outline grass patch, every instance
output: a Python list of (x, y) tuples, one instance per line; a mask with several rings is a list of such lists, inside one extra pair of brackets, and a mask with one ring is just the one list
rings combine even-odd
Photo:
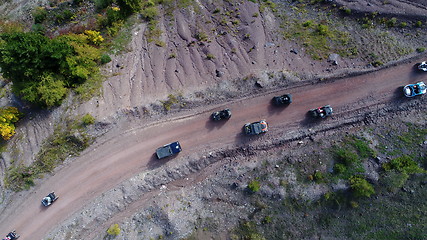
[(348, 32), (339, 31), (326, 21), (318, 23), (314, 20), (308, 20), (304, 21), (298, 20), (290, 20), (282, 23), (280, 27), (284, 30), (283, 35), (285, 39), (301, 42), (306, 49), (307, 53), (314, 59), (318, 60), (327, 58), (330, 53), (336, 52), (342, 56), (350, 56), (358, 53), (350, 45), (350, 36)]

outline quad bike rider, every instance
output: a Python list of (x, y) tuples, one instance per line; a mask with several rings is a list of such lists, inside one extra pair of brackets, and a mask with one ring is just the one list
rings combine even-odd
[(19, 238), (20, 236), (16, 234), (16, 231), (14, 230), (8, 234), (7, 235), (4, 239), (3, 237), (3, 240), (14, 240)]
[(49, 206), (60, 197), (56, 196), (54, 192), (52, 192), (47, 195), (47, 196), (43, 198), (41, 202), (43, 206), (47, 207), (48, 206)]

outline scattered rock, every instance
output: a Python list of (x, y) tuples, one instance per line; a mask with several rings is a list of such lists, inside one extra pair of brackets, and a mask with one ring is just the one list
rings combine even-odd
[(298, 54), (298, 50), (296, 49), (291, 49), (290, 52), (296, 54)]
[(339, 55), (334, 53), (332, 54), (330, 54), (328, 60), (328, 62), (330, 62), (334, 65), (338, 65)]
[(221, 71), (217, 69), (216, 71), (215, 69), (216, 75), (216, 77), (222, 77), (224, 74), (225, 73)]

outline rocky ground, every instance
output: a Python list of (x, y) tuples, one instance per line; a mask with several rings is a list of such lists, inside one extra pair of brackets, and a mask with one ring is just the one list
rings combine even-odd
[[(341, 124), (327, 131), (322, 131), (274, 146), (233, 149), (205, 150), (159, 168), (144, 171), (103, 194), (94, 204), (89, 203), (46, 236), (53, 239), (97, 239), (105, 237), (105, 231), (112, 223), (119, 223), (122, 232), (117, 239), (231, 239), (371, 239), (379, 239), (392, 236), (396, 239), (415, 239), (426, 234), (425, 216), (418, 214), (426, 211), (425, 206), (420, 200), (426, 197), (425, 174), (412, 175), (405, 184), (391, 191), (384, 190), (382, 163), (396, 156), (396, 151), (404, 151), (414, 155), (422, 167), (426, 168), (426, 132), (415, 132), (418, 138), (409, 140), (414, 146), (405, 145), (404, 134), (426, 127), (425, 97), (407, 103), (398, 101), (366, 110), (367, 117)], [(52, 133), (54, 124), (61, 119), (64, 113), (71, 116), (90, 112), (98, 121), (97, 128), (92, 130), (92, 135), (104, 137), (137, 125), (140, 118), (159, 119), (169, 118), (159, 101), (170, 94), (182, 97), (182, 103), (172, 106), (172, 112), (189, 111), (204, 104), (215, 104), (253, 95), (279, 87), (292, 86), (333, 76), (344, 76), (356, 72), (375, 70), (375, 62), (386, 63), (416, 55), (415, 49), (426, 46), (425, 27), (412, 27), (418, 21), (426, 22), (427, 10), (421, 1), (336, 1), (331, 4), (305, 5), (292, 1), (281, 1), (285, 8), (277, 7), (278, 13), (269, 8), (261, 9), (253, 2), (201, 1), (192, 7), (174, 12), (173, 18), (163, 17), (158, 24), (164, 33), (160, 39), (166, 43), (165, 47), (156, 46), (145, 39), (146, 24), (139, 22), (132, 30), (132, 39), (129, 52), (118, 54), (104, 69), (109, 78), (104, 82), (102, 95), (75, 107), (71, 96), (68, 105), (48, 112), (31, 112), (18, 128), (17, 135), (8, 147), (15, 150), (2, 153), (2, 171), (17, 157), (24, 163), (30, 164), (44, 139)], [(345, 141), (345, 135), (367, 138), (378, 156), (364, 159), (366, 175), (378, 193), (369, 199), (356, 199), (338, 198), (332, 203), (324, 200), (327, 193), (349, 189), (345, 181), (333, 180), (332, 168), (334, 159), (328, 149)], [(333, 54), (343, 49), (324, 50), (320, 54), (290, 35), (283, 38), (282, 28), (291, 31), (290, 22), (293, 18), (301, 21), (328, 22), (338, 30), (350, 32), (349, 50), (356, 45), (358, 54), (335, 58)], [(261, 187), (257, 193), (248, 192), (247, 185), (254, 180), (260, 181)], [(322, 172), (328, 180), (317, 182), (310, 178), (317, 171)], [(196, 40), (195, 35), (202, 32), (207, 34), (207, 40)], [(395, 26), (387, 26), (387, 21), (397, 17)], [(384, 214), (385, 206), (390, 206), (392, 213)], [(2, 6), (13, 15), (17, 10)], [(379, 17), (365, 17), (378, 11)], [(342, 10), (343, 6), (351, 10), (351, 15)], [(399, 27), (404, 21), (409, 27)], [(367, 23), (375, 26), (363, 28)], [(140, 197), (147, 201), (134, 201)], [(209, 53), (215, 58), (207, 59)]]

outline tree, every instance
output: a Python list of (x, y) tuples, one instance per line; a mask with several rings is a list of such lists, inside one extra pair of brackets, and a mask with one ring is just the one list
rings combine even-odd
[(118, 224), (113, 224), (108, 228), (107, 233), (108, 234), (111, 236), (115, 236), (119, 235), (121, 230)]
[(13, 32), (0, 34), (0, 68), (4, 76), (13, 82), (13, 92), (29, 102), (44, 107), (51, 107), (60, 105), (67, 92), (67, 88), (75, 87), (83, 83), (92, 76), (99, 72), (98, 63), (100, 61), (101, 51), (88, 43), (100, 43), (101, 39), (97, 32), (92, 32), (92, 38), (88, 39), (88, 35), (83, 34), (75, 35), (77, 34), (64, 35), (57, 38), (51, 39), (36, 33)]
[(14, 123), (16, 123), (19, 119), (19, 118), (22, 114), (19, 112), (17, 108), (13, 107), (8, 107), (4, 108), (0, 108), (0, 133), (3, 139), (5, 140), (9, 140), (15, 133), (15, 127)]

